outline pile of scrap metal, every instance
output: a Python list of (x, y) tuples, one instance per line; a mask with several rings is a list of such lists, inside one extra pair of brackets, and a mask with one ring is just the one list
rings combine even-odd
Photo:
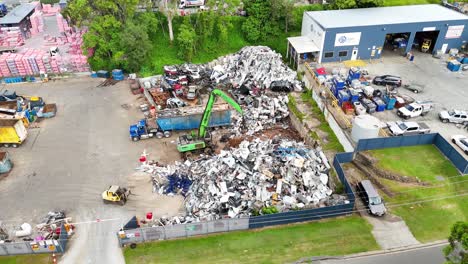
[[(160, 219), (160, 224), (168, 224), (185, 223), (220, 219), (228, 217), (235, 218), (261, 213), (262, 208), (274, 206), (281, 212), (306, 208), (311, 208), (348, 203), (345, 196), (332, 195), (332, 191), (328, 186), (330, 164), (321, 149), (310, 149), (302, 143), (276, 137), (271, 140), (264, 141), (257, 139), (250, 141), (243, 141), (238, 147), (211, 157), (206, 157), (195, 161), (177, 162), (173, 165), (161, 166), (157, 164), (144, 164), (137, 169), (152, 174), (154, 191), (160, 194), (181, 193), (186, 197), (185, 202), (186, 216), (169, 219)], [(174, 187), (179, 185), (181, 189)]]
[(233, 126), (231, 130), (237, 135), (244, 134), (251, 135), (264, 129), (272, 126), (283, 120), (289, 116), (288, 103), (288, 97), (280, 95), (276, 97), (270, 97), (266, 95), (256, 97), (248, 96), (242, 96), (244, 97), (237, 96), (236, 100), (245, 104), (243, 116), (240, 116), (237, 112), (233, 114)]
[(65, 229), (69, 236), (74, 233), (74, 226), (70, 224), (71, 218), (67, 218), (64, 212), (49, 212), (40, 224), (36, 225), (36, 230), (28, 223), (22, 223), (19, 227), (15, 227), (9, 232), (5, 225), (0, 225), (0, 241), (7, 242), (13, 242), (16, 240), (13, 238), (18, 238), (24, 241), (41, 241), (53, 239), (58, 239), (60, 235), (62, 225), (64, 225)]
[(282, 59), (280, 54), (275, 52), (268, 47), (264, 46), (248, 46), (243, 48), (237, 53), (218, 58), (218, 59), (208, 63), (208, 67), (212, 69), (210, 79), (218, 83), (225, 82), (232, 83), (233, 87), (237, 88), (246, 87), (250, 90), (257, 89), (264, 89), (269, 88), (275, 91), (284, 91), (289, 92), (294, 90), (298, 91), (302, 91), (302, 85), (297, 79), (297, 74), (283, 63)]

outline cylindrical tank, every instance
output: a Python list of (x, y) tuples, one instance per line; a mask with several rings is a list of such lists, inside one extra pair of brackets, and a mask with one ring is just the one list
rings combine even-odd
[(381, 123), (379, 119), (370, 115), (358, 115), (360, 116), (356, 116), (353, 122), (352, 132), (351, 135), (352, 139), (356, 142), (361, 139), (376, 138), (379, 136), (379, 132), (381, 125)]

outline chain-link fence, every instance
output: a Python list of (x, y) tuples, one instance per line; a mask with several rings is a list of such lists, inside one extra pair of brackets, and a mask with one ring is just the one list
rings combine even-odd
[(234, 219), (223, 219), (212, 221), (194, 223), (165, 226), (139, 228), (128, 230), (118, 232), (119, 242), (121, 246), (134, 243), (139, 243), (158, 240), (163, 240), (186, 237), (209, 234), (212, 233), (227, 232), (237, 230), (244, 230), (249, 228), (249, 218), (238, 218)]
[(13, 255), (33, 254), (50, 253), (64, 253), (68, 239), (68, 235), (63, 225), (62, 225), (60, 234), (59, 239), (55, 239), (36, 241), (5, 242), (0, 244), (0, 256)]

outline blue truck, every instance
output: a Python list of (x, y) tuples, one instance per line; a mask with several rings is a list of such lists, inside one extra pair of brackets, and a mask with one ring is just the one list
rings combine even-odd
[[(130, 138), (134, 141), (138, 141), (141, 139), (170, 137), (173, 131), (190, 130), (199, 128), (204, 109), (204, 106), (194, 106), (192, 107), (187, 107), (172, 109), (167, 109), (159, 111), (156, 118), (150, 118), (142, 119), (136, 124), (131, 125), (129, 128), (129, 132)], [(209, 127), (218, 127), (231, 125), (231, 110), (227, 104), (216, 104), (213, 108), (211, 118), (209, 123)]]

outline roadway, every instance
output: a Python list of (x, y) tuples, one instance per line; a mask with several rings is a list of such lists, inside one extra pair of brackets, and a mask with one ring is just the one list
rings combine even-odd
[(442, 251), (446, 244), (442, 245), (438, 244), (427, 247), (410, 249), (402, 251), (396, 251), (388, 253), (379, 254), (364, 256), (349, 257), (345, 258), (329, 260), (323, 260), (313, 263), (326, 264), (392, 264), (396, 263), (401, 264), (439, 264), (444, 263), (445, 259)]

